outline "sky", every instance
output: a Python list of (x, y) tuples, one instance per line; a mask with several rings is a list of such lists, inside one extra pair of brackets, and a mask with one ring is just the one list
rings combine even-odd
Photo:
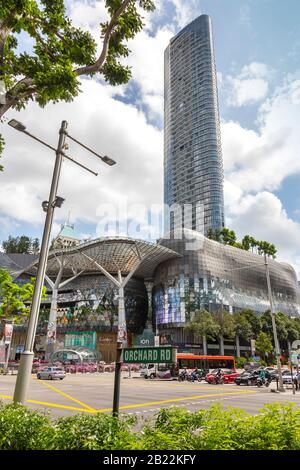
[[(278, 249), (278, 260), (288, 262), (300, 273), (300, 160), (298, 150), (300, 146), (300, 29), (299, 24), (300, 4), (298, 0), (178, 0), (156, 0), (157, 10), (144, 16), (145, 28), (128, 44), (132, 54), (125, 60), (132, 68), (132, 78), (127, 86), (111, 87), (97, 77), (82, 80), (81, 94), (71, 103), (48, 104), (43, 110), (33, 103), (20, 112), (10, 110), (6, 117), (21, 120), (28, 130), (56, 147), (61, 120), (68, 120), (69, 133), (103, 155), (107, 154), (117, 161), (117, 166), (108, 167), (73, 143), (69, 147), (68, 153), (100, 173), (97, 178), (69, 162), (64, 162), (58, 194), (66, 200), (61, 209), (56, 210), (52, 236), (56, 235), (69, 214), (81, 239), (93, 238), (103, 235), (106, 215), (116, 212), (122, 223), (129, 219), (141, 225), (132, 224), (129, 234), (140, 238), (144, 236), (143, 228), (149, 223), (149, 208), (157, 219), (163, 196), (163, 54), (171, 37), (200, 14), (208, 14), (212, 17), (217, 68), (224, 168), (225, 218), (227, 227), (235, 230), (239, 237), (249, 234), (274, 243)], [(1, 163), (6, 169), (0, 176), (0, 243), (8, 237), (24, 234), (33, 237), (41, 237), (44, 219), (41, 202), (48, 199), (54, 156), (51, 152), (32, 140), (10, 128), (4, 123), (1, 131), (6, 139), (6, 148)], [(66, 0), (66, 4), (73, 23), (91, 32), (100, 45), (99, 23), (107, 17), (103, 0)], [(20, 50), (30, 50), (31, 44), (27, 36), (20, 37)], [(158, 236), (154, 229), (153, 238)]]

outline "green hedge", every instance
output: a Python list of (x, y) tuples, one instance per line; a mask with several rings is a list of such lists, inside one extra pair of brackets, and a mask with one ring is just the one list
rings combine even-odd
[(118, 419), (105, 414), (87, 415), (77, 415), (52, 421), (48, 416), (36, 411), (29, 411), (26, 407), (10, 405), (0, 405), (0, 450), (119, 450), (131, 449), (138, 450), (300, 450), (300, 410), (292, 403), (265, 405), (255, 417), (237, 408), (222, 409), (218, 404), (207, 410), (201, 410), (191, 413), (185, 409), (169, 408), (160, 410), (154, 419), (140, 422), (138, 427), (136, 418), (123, 415)]

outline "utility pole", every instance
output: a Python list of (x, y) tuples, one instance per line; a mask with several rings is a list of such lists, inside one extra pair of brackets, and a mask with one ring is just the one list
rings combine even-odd
[(55, 207), (60, 207), (62, 198), (57, 199), (57, 192), (60, 175), (66, 136), (67, 122), (63, 120), (59, 133), (59, 140), (56, 152), (56, 157), (48, 203), (43, 203), (47, 213), (44, 228), (40, 254), (38, 264), (37, 275), (33, 295), (25, 344), (25, 350), (21, 355), (20, 364), (17, 377), (13, 399), (15, 403), (25, 403), (30, 380), (34, 353), (33, 351), (40, 306), (42, 290), (44, 281), (46, 267), (49, 250), (49, 243)]
[(275, 349), (277, 363), (278, 373), (279, 390), (282, 392), (286, 391), (285, 390), (283, 386), (283, 382), (280, 355), (281, 357), (280, 351), (280, 347), (277, 334), (276, 322), (274, 313), (273, 308), (273, 303), (271, 285), (270, 279), (270, 275), (268, 261), (266, 254), (264, 254), (266, 273), (268, 293), (272, 323), (273, 332)]

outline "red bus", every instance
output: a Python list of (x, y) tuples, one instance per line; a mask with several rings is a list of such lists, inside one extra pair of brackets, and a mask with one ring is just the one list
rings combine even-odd
[(196, 367), (200, 369), (207, 370), (219, 368), (224, 369), (236, 370), (235, 360), (234, 356), (224, 356), (220, 355), (216, 356), (210, 355), (197, 355), (186, 353), (177, 353), (177, 365), (180, 371), (185, 367), (188, 369), (195, 369)]
[[(194, 368), (203, 369), (206, 373), (217, 368), (236, 371), (235, 356), (224, 356), (220, 355), (216, 356), (204, 355), (198, 355), (186, 353), (177, 353), (177, 360), (176, 364), (148, 364), (146, 367), (152, 366), (152, 376), (164, 379), (172, 377), (177, 377), (182, 370), (186, 367), (189, 373), (196, 369)], [(151, 378), (151, 372), (149, 369), (148, 376)], [(144, 373), (140, 375), (148, 375), (146, 374)]]

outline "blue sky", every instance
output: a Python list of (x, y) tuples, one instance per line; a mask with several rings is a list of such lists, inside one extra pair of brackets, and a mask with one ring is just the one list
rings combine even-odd
[[(162, 202), (163, 166), (163, 52), (170, 38), (191, 20), (203, 13), (211, 15), (213, 22), (218, 78), (222, 138), (225, 172), (225, 196), (227, 225), (236, 230), (240, 236), (250, 232), (256, 237), (274, 242), (279, 247), (279, 258), (291, 262), (300, 273), (300, 191), (300, 160), (298, 154), (300, 139), (300, 70), (298, 57), (300, 52), (300, 2), (296, 0), (187, 0), (158, 0), (157, 13), (146, 16), (146, 27), (129, 45), (132, 52), (127, 61), (132, 67), (133, 80), (127, 85), (114, 89), (96, 80), (83, 80), (82, 87), (84, 92), (71, 104), (50, 105), (41, 111), (35, 103), (19, 113), (13, 111), (8, 114), (24, 121), (40, 136), (55, 145), (60, 121), (67, 119), (74, 135), (100, 152), (109, 154), (119, 162), (114, 169), (101, 168), (98, 180), (80, 173), (66, 162), (61, 183), (61, 195), (67, 198), (64, 206), (56, 215), (53, 234), (71, 211), (71, 217), (81, 238), (101, 236), (101, 204), (127, 200), (129, 205), (141, 203), (148, 206)], [(2, 125), (7, 144), (3, 160), (6, 170), (0, 177), (0, 241), (10, 235), (26, 234), (41, 237), (43, 217), (39, 204), (47, 198), (51, 172), (51, 154)], [(67, 0), (67, 6), (74, 24), (90, 30), (97, 40), (99, 36), (98, 24), (106, 17), (103, 1)], [(72, 146), (74, 155), (88, 161), (87, 157)], [(29, 48), (31, 44), (21, 37), (20, 49)], [(129, 210), (129, 218), (143, 219), (133, 210)], [(98, 163), (93, 161), (91, 166), (96, 168)]]

